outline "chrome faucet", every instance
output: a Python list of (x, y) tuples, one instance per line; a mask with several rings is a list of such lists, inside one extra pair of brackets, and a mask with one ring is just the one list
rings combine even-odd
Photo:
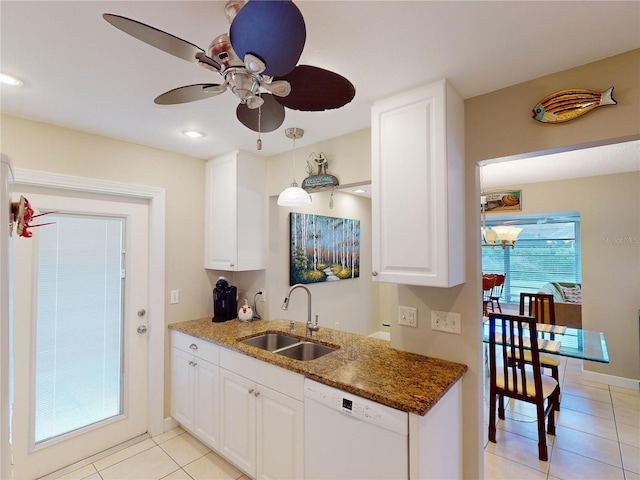
[[(300, 288), (304, 289), (307, 293), (308, 299), (308, 320), (306, 326), (306, 336), (313, 336), (313, 332), (317, 332), (319, 330), (318, 321), (318, 314), (316, 317), (315, 325), (312, 324), (311, 319), (311, 307), (312, 303), (311, 294), (310, 290), (302, 284), (295, 284), (288, 291), (281, 307), (284, 311), (288, 310), (289, 303), (291, 294), (295, 289)], [(295, 327), (295, 324), (292, 320), (290, 323), (290, 331), (294, 331)]]

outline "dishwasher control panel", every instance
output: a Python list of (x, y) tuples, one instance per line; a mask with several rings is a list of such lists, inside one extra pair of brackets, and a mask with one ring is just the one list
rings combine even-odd
[(338, 411), (355, 418), (401, 434), (408, 434), (408, 414), (398, 410), (358, 396), (328, 386), (308, 379), (305, 379), (305, 397)]

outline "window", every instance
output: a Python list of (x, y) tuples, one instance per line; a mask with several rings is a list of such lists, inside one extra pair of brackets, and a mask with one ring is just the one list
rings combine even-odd
[(56, 224), (39, 229), (38, 256), (35, 380), (35, 440), (36, 444), (84, 427), (122, 413), (122, 260), (124, 236), (124, 218), (55, 214), (46, 218)]
[(486, 222), (487, 226), (506, 224), (516, 225), (522, 229), (514, 248), (482, 247), (482, 273), (506, 273), (506, 278), (501, 297), (502, 303), (519, 303), (520, 292), (537, 292), (545, 283), (554, 282), (581, 283), (580, 228), (579, 215), (551, 214), (546, 217), (531, 218), (527, 216), (511, 217), (487, 218)]

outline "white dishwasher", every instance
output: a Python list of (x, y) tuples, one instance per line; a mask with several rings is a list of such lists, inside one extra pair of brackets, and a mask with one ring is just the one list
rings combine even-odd
[(365, 399), (311, 380), (305, 379), (305, 478), (326, 480), (409, 479), (408, 437), (408, 413)]

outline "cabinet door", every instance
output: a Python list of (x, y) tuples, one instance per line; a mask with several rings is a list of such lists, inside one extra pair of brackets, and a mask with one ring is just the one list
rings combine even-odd
[(235, 151), (231, 153), (208, 161), (205, 168), (205, 187), (206, 191), (205, 208), (205, 268), (224, 270), (237, 270), (237, 155)]
[(264, 158), (241, 151), (235, 151), (207, 161), (205, 172), (205, 268), (230, 271), (260, 270), (265, 268), (266, 182), (266, 163)]
[(194, 376), (195, 372), (193, 356), (177, 348), (172, 348), (171, 367), (171, 416), (186, 429), (193, 432), (195, 415), (194, 408)]
[(241, 469), (254, 478), (256, 474), (256, 449), (255, 445), (256, 437), (256, 386), (254, 382), (221, 368), (220, 373), (220, 401), (221, 405), (220, 432), (220, 453)]
[(194, 432), (196, 436), (211, 448), (218, 449), (219, 437), (219, 367), (200, 358), (197, 358), (196, 376), (195, 383), (195, 428)]
[(304, 416), (303, 403), (258, 384), (257, 411), (257, 479), (299, 479), (304, 478)]
[(372, 111), (372, 268), (374, 281), (429, 286), (449, 287), (464, 282), (464, 214), (463, 163), (463, 104), (461, 98), (442, 81), (374, 104)]

